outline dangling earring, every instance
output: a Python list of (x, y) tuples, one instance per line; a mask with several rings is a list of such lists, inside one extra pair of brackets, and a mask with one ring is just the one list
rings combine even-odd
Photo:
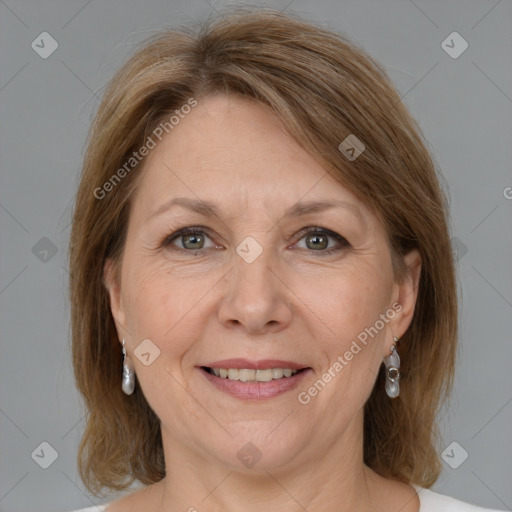
[[(399, 393), (399, 382), (400, 374), (399, 370), (400, 366), (400, 359), (397, 351), (395, 345), (392, 345), (391, 350), (391, 355), (384, 358), (384, 362), (386, 369), (386, 378), (385, 389), (387, 394), (390, 398), (394, 398), (398, 397)], [(399, 342), (398, 338), (393, 337), (394, 341)]]
[(131, 360), (127, 355), (126, 350), (124, 346), (125, 342), (124, 337), (122, 342), (123, 348), (122, 347), (123, 354), (123, 366), (122, 385), (122, 389), (125, 394), (130, 395), (133, 393), (135, 384), (135, 374), (133, 364)]

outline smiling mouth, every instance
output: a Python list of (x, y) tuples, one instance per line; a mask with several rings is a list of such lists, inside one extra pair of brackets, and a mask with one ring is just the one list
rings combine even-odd
[(269, 382), (275, 380), (280, 380), (292, 377), (308, 369), (308, 368), (297, 369), (283, 368), (251, 369), (225, 368), (214, 368), (203, 366), (200, 368), (209, 374), (222, 379), (245, 382)]

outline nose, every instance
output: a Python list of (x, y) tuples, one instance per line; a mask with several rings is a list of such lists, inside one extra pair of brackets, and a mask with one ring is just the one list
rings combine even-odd
[(226, 328), (238, 328), (243, 330), (248, 334), (256, 334), (275, 333), (287, 327), (290, 323), (292, 315), (291, 304), (292, 292), (287, 288), (284, 276), (280, 274), (277, 264), (272, 265), (270, 250), (265, 250), (250, 264), (237, 254), (234, 255), (234, 268), (226, 276), (227, 282), (225, 294), (219, 309), (219, 320)]

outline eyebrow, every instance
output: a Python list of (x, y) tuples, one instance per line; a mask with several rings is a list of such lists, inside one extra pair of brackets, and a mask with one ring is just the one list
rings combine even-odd
[[(283, 218), (294, 218), (318, 212), (337, 207), (342, 207), (353, 213), (360, 220), (365, 224), (365, 218), (360, 209), (355, 205), (346, 201), (336, 200), (325, 200), (323, 201), (300, 201), (293, 205), (285, 211)], [(177, 197), (163, 204), (155, 210), (148, 216), (148, 220), (165, 212), (175, 205), (179, 206), (204, 216), (215, 216), (221, 219), (221, 213), (217, 205), (209, 201), (184, 197)]]

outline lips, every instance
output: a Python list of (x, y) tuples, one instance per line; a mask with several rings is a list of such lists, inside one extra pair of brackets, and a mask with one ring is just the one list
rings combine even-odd
[[(217, 389), (234, 397), (245, 400), (262, 400), (272, 398), (296, 388), (303, 379), (312, 372), (311, 368), (296, 362), (273, 359), (251, 361), (241, 358), (228, 359), (211, 362), (198, 368), (203, 376)], [(224, 375), (223, 377), (218, 374), (222, 368), (224, 374), (227, 368), (232, 373), (240, 374), (240, 379), (236, 374), (234, 380)], [(267, 374), (269, 369), (282, 372), (286, 371), (286, 375), (278, 375), (274, 378)], [(256, 374), (257, 381), (252, 380)], [(244, 378), (250, 375), (247, 380)]]

